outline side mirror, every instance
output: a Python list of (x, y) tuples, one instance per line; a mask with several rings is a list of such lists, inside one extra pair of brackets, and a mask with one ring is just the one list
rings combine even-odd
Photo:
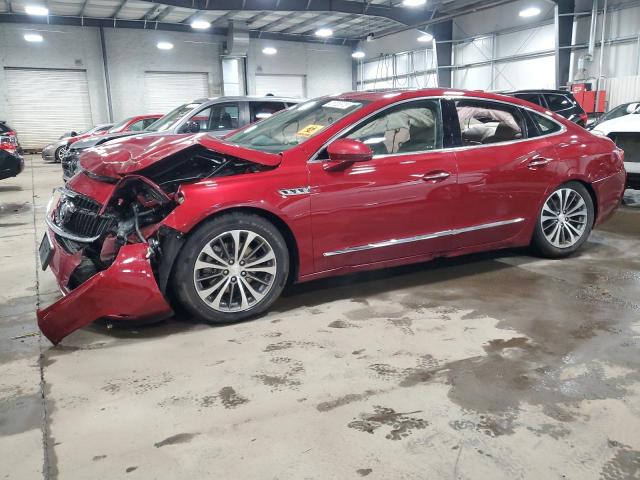
[(640, 103), (631, 103), (627, 108), (627, 113), (630, 114), (640, 113)]
[(187, 121), (182, 128), (183, 133), (198, 133), (200, 130), (200, 123), (196, 121)]
[(370, 147), (362, 142), (356, 140), (343, 138), (334, 141), (328, 146), (327, 151), (329, 158), (329, 163), (325, 165), (325, 170), (333, 171), (345, 169), (354, 163), (370, 161), (373, 157), (373, 153)]

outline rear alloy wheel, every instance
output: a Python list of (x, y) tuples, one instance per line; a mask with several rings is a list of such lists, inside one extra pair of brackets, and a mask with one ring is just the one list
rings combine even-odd
[(178, 298), (187, 309), (202, 319), (214, 323), (225, 323), (237, 321), (256, 315), (264, 311), (278, 298), (287, 280), (289, 264), (289, 257), (285, 242), (281, 234), (271, 223), (259, 216), (233, 213), (215, 219), (205, 224), (190, 237), (177, 260), (174, 285)]
[(582, 246), (590, 234), (594, 220), (594, 208), (592, 199), (589, 193), (583, 185), (577, 182), (570, 182), (561, 186), (549, 195), (544, 204), (537, 223), (533, 241), (538, 250), (546, 257), (557, 258), (572, 254)]

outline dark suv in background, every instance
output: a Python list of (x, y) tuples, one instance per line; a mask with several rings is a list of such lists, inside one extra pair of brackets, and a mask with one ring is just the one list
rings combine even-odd
[(543, 90), (522, 90), (510, 92), (506, 92), (506, 94), (541, 106), (558, 114), (583, 127), (587, 127), (588, 116), (581, 106), (576, 100), (571, 92), (562, 90)]

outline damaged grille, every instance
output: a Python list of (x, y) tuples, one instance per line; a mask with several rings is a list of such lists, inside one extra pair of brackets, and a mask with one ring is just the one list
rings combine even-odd
[(102, 235), (110, 228), (116, 225), (116, 220), (113, 216), (105, 215), (101, 216), (99, 213), (101, 206), (96, 202), (84, 196), (73, 193), (71, 194), (63, 194), (53, 216), (54, 223), (63, 230), (75, 236), (82, 237), (96, 237)]

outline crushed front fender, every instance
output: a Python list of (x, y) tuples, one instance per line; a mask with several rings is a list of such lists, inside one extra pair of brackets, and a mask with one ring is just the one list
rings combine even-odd
[(38, 325), (43, 334), (55, 345), (69, 334), (101, 318), (117, 320), (159, 320), (171, 316), (173, 312), (160, 290), (155, 279), (150, 262), (147, 257), (148, 243), (122, 245), (113, 264), (108, 268), (98, 273), (55, 303), (43, 309), (37, 311)]

